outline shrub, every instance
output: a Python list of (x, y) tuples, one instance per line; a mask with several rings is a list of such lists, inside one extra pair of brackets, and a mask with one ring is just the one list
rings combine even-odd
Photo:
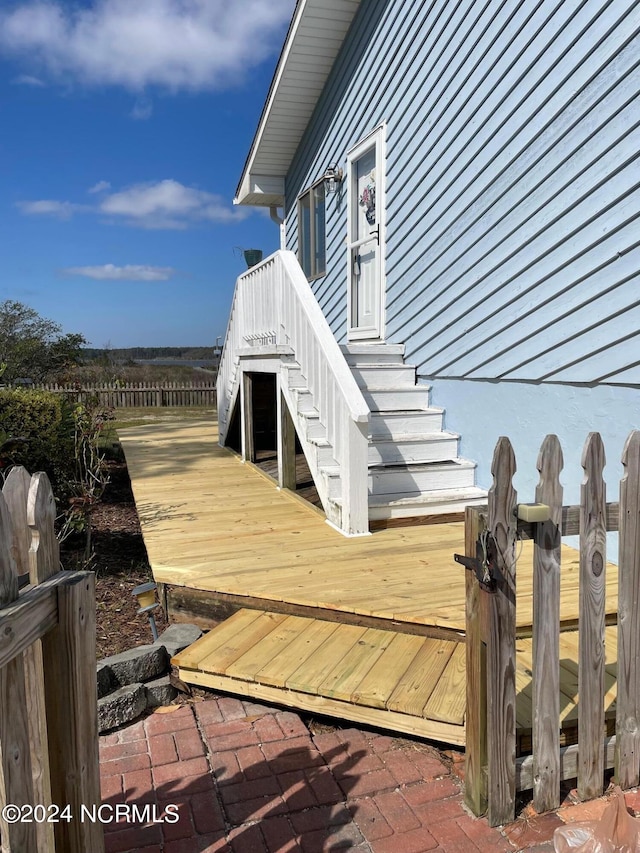
[(0, 467), (5, 468), (13, 464), (23, 465), (29, 472), (46, 471), (52, 482), (55, 491), (59, 495), (63, 484), (73, 469), (73, 421), (71, 408), (60, 396), (46, 391), (15, 389), (0, 389)]

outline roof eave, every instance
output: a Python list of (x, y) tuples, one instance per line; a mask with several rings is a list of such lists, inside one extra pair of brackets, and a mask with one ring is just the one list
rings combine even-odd
[[(325, 0), (298, 0), (254, 138), (236, 192), (234, 204), (258, 206), (283, 206), (285, 178), (332, 67), (361, 0), (334, 0), (328, 5)], [(308, 66), (309, 74), (300, 73), (300, 62)], [(308, 49), (310, 39), (315, 43), (315, 50)], [(283, 86), (287, 88), (286, 97), (281, 96)], [(323, 26), (316, 25), (320, 17)]]

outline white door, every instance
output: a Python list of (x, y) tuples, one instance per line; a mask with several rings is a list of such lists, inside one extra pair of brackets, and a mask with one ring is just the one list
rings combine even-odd
[(380, 340), (383, 333), (382, 317), (384, 302), (383, 245), (384, 235), (383, 128), (376, 131), (348, 154), (348, 277), (348, 336), (350, 340)]

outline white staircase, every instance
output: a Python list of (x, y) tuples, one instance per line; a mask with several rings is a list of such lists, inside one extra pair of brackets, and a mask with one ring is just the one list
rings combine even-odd
[[(444, 410), (429, 405), (429, 386), (416, 384), (416, 369), (404, 363), (403, 345), (359, 344), (340, 347), (370, 410), (367, 468), (369, 521), (460, 513), (469, 504), (486, 503), (486, 491), (475, 486), (475, 464), (458, 456), (459, 435), (443, 429)], [(342, 528), (343, 473), (334, 458), (334, 449), (299, 364), (293, 357), (282, 365), (282, 388), (328, 520)]]
[[(218, 375), (218, 413), (220, 444), (225, 445), (234, 406), (240, 405), (242, 455), (246, 458), (253, 415), (241, 392), (244, 372), (273, 372), (274, 358), (279, 376), (278, 386), (295, 428), (328, 519), (347, 535), (366, 535), (371, 521), (461, 512), (468, 503), (484, 503), (487, 494), (475, 486), (475, 464), (458, 456), (458, 436), (443, 429), (443, 411), (429, 405), (429, 386), (417, 385), (415, 368), (405, 364), (403, 345), (361, 344), (339, 347), (295, 256), (290, 251), (279, 251), (238, 277)], [(291, 472), (290, 431), (285, 418), (278, 430), (279, 481), (285, 485)]]
[[(404, 345), (359, 344), (341, 346), (343, 353), (371, 411), (368, 464), (369, 519), (374, 520), (453, 513), (462, 511), (466, 505), (486, 502), (486, 492), (475, 486), (475, 464), (458, 456), (459, 435), (443, 430), (443, 410), (429, 405), (430, 386), (416, 384), (416, 369), (404, 363)], [(330, 471), (326, 471), (329, 481), (329, 498), (333, 497)]]

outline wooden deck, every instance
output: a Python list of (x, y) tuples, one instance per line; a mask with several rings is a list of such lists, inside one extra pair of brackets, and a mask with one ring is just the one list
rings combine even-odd
[[(453, 560), (453, 554), (464, 552), (464, 525), (460, 522), (381, 530), (369, 536), (349, 539), (330, 527), (317, 509), (289, 492), (278, 490), (262, 472), (217, 445), (217, 429), (210, 421), (134, 427), (120, 432), (154, 578), (175, 592), (211, 594), (211, 602), (230, 601), (236, 609), (263, 611), (262, 625), (272, 624), (275, 633), (266, 645), (264, 635), (254, 638), (248, 626), (233, 661), (215, 652), (237, 633), (235, 622), (214, 630), (190, 653), (179, 657), (180, 672), (187, 680), (266, 699), (456, 743), (464, 742), (464, 657), (460, 643), (464, 630), (464, 569)], [(527, 635), (531, 620), (531, 550), (524, 542), (518, 562), (519, 689), (518, 724), (528, 730), (531, 716), (527, 671), (531, 645)], [(567, 627), (578, 618), (578, 553), (567, 548), (563, 560), (561, 616)], [(420, 709), (409, 692), (399, 699), (399, 685), (432, 642), (440, 642), (446, 665), (421, 667)], [(576, 633), (563, 633), (563, 715), (570, 721), (577, 688), (575, 681)], [(306, 637), (323, 638), (306, 660), (306, 667), (317, 666), (324, 678), (301, 685), (291, 670), (303, 630)], [(343, 637), (360, 635), (350, 644), (340, 641), (341, 654), (332, 657), (333, 681), (345, 680), (350, 692), (331, 697), (325, 683), (330, 634), (343, 631), (338, 622), (350, 623)], [(616, 613), (618, 576), (613, 566), (607, 574), (607, 612)], [(350, 668), (363, 640), (370, 656), (360, 657), (356, 675)], [(325, 663), (311, 660), (317, 652)]]

